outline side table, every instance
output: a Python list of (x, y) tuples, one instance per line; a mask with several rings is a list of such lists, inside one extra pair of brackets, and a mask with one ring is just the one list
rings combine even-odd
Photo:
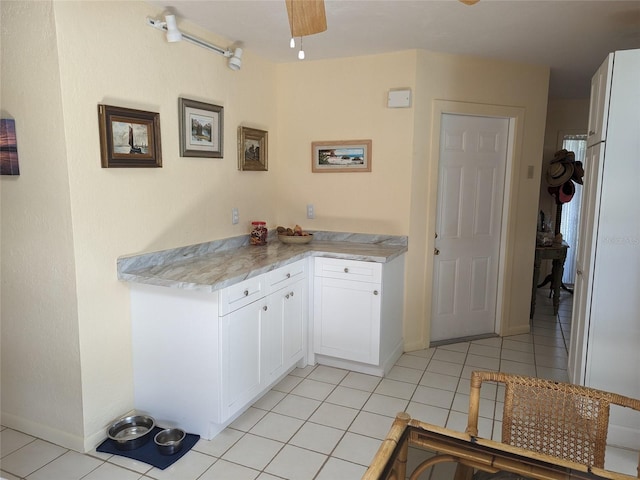
[(538, 285), (541, 264), (542, 260), (552, 260), (552, 282), (551, 286), (553, 293), (553, 301), (554, 315), (557, 315), (559, 306), (560, 294), (560, 290), (562, 283), (562, 279), (564, 268), (564, 264), (569, 246), (564, 240), (562, 244), (547, 246), (536, 246), (535, 253), (533, 279), (530, 313), (530, 319), (534, 317), (536, 301), (536, 292)]

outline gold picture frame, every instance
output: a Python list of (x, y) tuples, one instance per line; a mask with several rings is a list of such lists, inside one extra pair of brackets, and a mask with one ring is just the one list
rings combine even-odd
[(372, 140), (340, 140), (338, 141), (322, 141), (312, 142), (312, 172), (316, 173), (351, 172), (371, 172)]
[(238, 170), (243, 171), (268, 171), (268, 132), (266, 131), (242, 126), (238, 126)]

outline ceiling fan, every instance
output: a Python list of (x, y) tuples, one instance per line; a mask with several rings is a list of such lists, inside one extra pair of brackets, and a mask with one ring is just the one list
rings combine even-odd
[[(291, 37), (300, 37), (324, 32), (327, 28), (324, 0), (285, 0), (286, 4), (291, 32)], [(467, 5), (473, 5), (480, 0), (458, 0)]]
[(327, 26), (324, 0), (285, 0), (288, 13), (290, 28), (292, 37), (299, 37), (306, 36), (323, 32), (327, 30)]
[[(295, 48), (295, 43), (294, 38), (299, 37), (302, 43), (302, 37), (323, 32), (327, 30), (327, 24), (324, 0), (285, 0), (291, 33), (291, 40), (290, 44), (291, 48)], [(473, 5), (480, 0), (458, 0), (467, 5)], [(298, 58), (304, 59), (304, 52), (301, 45)]]

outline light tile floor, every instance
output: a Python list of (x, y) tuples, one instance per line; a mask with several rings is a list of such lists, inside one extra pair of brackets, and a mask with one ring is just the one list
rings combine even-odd
[[(211, 441), (201, 440), (183, 458), (164, 471), (123, 457), (92, 452), (81, 454), (2, 426), (0, 434), (2, 479), (53, 480), (136, 480), (144, 479), (205, 480), (266, 480), (270, 479), (323, 480), (360, 479), (385, 436), (397, 412), (406, 410), (411, 416), (430, 423), (462, 431), (466, 428), (470, 372), (476, 369), (491, 369), (566, 381), (567, 350), (571, 315), (571, 296), (563, 291), (559, 316), (554, 316), (546, 288), (540, 290), (531, 334), (458, 343), (403, 354), (386, 378), (382, 378), (324, 366), (312, 366), (294, 371), (270, 391), (229, 427)], [(502, 405), (498, 389), (483, 386), (479, 425), (480, 435), (499, 439)], [(607, 452), (607, 468), (634, 474), (637, 460), (637, 452), (612, 449)], [(424, 474), (425, 479), (436, 480), (452, 478), (452, 465), (440, 464)]]

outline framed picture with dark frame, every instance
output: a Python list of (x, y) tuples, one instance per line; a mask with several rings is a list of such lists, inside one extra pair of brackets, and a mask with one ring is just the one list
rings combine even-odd
[(179, 98), (180, 157), (200, 157), (223, 158), (224, 107), (184, 98)]
[(371, 172), (371, 160), (372, 140), (341, 140), (339, 141), (324, 141), (312, 142), (312, 172), (318, 173), (341, 172)]
[(5, 118), (7, 119), (0, 119), (0, 175), (19, 175), (19, 165), (16, 134), (15, 119)]
[(102, 168), (119, 168), (148, 167), (155, 168), (162, 167), (162, 161), (159, 113), (99, 104), (98, 106), (101, 160)]
[(240, 126), (238, 129), (238, 169), (242, 171), (268, 171), (268, 132), (266, 131)]

